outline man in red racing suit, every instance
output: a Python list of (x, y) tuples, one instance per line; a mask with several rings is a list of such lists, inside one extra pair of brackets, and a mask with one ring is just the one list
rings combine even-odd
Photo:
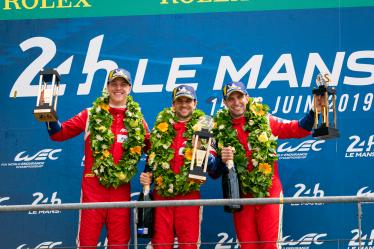
[[(281, 229), (282, 221), (282, 205), (272, 204), (266, 205), (244, 205), (242, 210), (233, 214), (236, 233), (241, 248), (248, 249), (272, 249), (281, 248), (280, 243), (276, 243), (282, 239)], [(249, 131), (244, 130), (246, 122), (245, 112), (249, 99), (246, 89), (241, 82), (232, 82), (224, 86), (223, 92), (224, 102), (231, 117), (232, 127), (236, 132), (237, 138), (244, 149), (248, 160), (247, 171), (252, 171), (254, 167), (252, 163), (252, 153), (249, 142)], [(314, 120), (314, 112), (311, 110), (305, 117), (300, 120), (286, 121), (267, 114), (268, 121), (272, 134), (280, 139), (293, 138), (301, 138), (310, 135)], [(210, 176), (217, 178), (225, 169), (225, 163), (229, 160), (233, 160), (234, 156), (234, 152), (231, 147), (223, 147), (220, 156), (216, 158), (215, 166), (210, 169)], [(278, 171), (277, 163), (275, 160), (273, 168), (273, 174), (271, 186), (268, 190), (270, 197), (278, 198), (282, 196), (282, 187)], [(244, 196), (242, 192), (242, 198), (252, 198), (253, 196), (250, 192)]]
[[(173, 109), (168, 108), (160, 113), (156, 121), (156, 124), (151, 133), (151, 147), (148, 153), (148, 162), (153, 173), (142, 173), (140, 177), (140, 181), (142, 185), (147, 185), (151, 184), (153, 175), (155, 186), (153, 194), (155, 200), (183, 200), (200, 199), (200, 193), (198, 188), (189, 187), (189, 180), (184, 172), (188, 173), (191, 157), (190, 150), (185, 149), (192, 144), (192, 137), (186, 137), (189, 133), (186, 128), (190, 126), (189, 122), (196, 122), (196, 115), (197, 111), (202, 112), (196, 109), (196, 97), (194, 89), (190, 86), (186, 85), (180, 85), (173, 90)], [(182, 206), (178, 207), (158, 207), (155, 209), (154, 232), (152, 239), (152, 248), (173, 249), (174, 237), (178, 238), (178, 247), (181, 249), (197, 249), (200, 238), (200, 226), (202, 209), (198, 206)], [(169, 136), (166, 131), (161, 130), (163, 127), (167, 127), (171, 125), (174, 132), (169, 148), (160, 148), (159, 153), (153, 142), (157, 140), (158, 134)], [(168, 163), (159, 165), (157, 161), (157, 154), (165, 153), (168, 149), (172, 149), (172, 158)], [(162, 120), (166, 112), (175, 113), (176, 121), (171, 124), (169, 119)], [(171, 181), (163, 188), (164, 183), (170, 175), (180, 180)], [(214, 159), (215, 152), (211, 150), (210, 160)], [(189, 159), (187, 170), (185, 161)], [(177, 187), (179, 182), (185, 187)]]
[[(77, 115), (61, 124), (58, 122), (49, 122), (49, 130), (50, 138), (55, 141), (63, 141), (76, 136), (85, 131), (84, 144), (85, 163), (82, 182), (81, 202), (85, 203), (92, 202), (107, 202), (130, 201), (130, 183), (122, 183), (117, 186), (105, 186), (100, 182), (99, 178), (93, 170), (94, 160), (91, 143), (90, 126), (90, 109), (85, 109)], [(109, 248), (128, 248), (128, 244), (130, 239), (130, 209), (126, 208), (119, 208), (115, 209), (85, 209), (80, 211), (79, 232), (78, 230), (77, 247), (88, 248), (96, 248), (102, 227), (105, 223), (107, 230), (107, 236)], [(115, 138), (113, 144), (107, 145), (108, 150), (112, 156), (115, 167), (120, 161), (124, 153), (131, 153), (123, 150), (123, 145), (128, 139), (129, 133), (124, 124), (127, 108), (129, 104), (129, 99), (128, 95), (131, 88), (131, 79), (130, 75), (126, 70), (120, 69), (115, 69), (110, 72), (108, 78), (107, 89), (109, 101), (108, 105), (100, 104), (112, 117), (112, 121), (110, 129)], [(141, 117), (139, 125), (144, 127), (145, 134), (143, 143), (149, 144), (149, 132), (145, 120)]]

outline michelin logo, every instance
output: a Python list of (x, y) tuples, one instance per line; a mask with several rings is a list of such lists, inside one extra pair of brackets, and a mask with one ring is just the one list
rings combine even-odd
[(309, 151), (319, 151), (323, 148), (319, 147), (319, 146), (324, 143), (325, 143), (325, 140), (307, 140), (294, 147), (290, 145), (289, 146), (289, 142), (282, 143), (278, 148), (277, 151), (279, 160), (280, 159), (291, 159), (289, 160), (305, 159), (308, 155)]
[(19, 152), (15, 157), (13, 161), (14, 162), (6, 163), (1, 163), (1, 167), (6, 167), (27, 168), (42, 168), (47, 160), (50, 160), (54, 161), (58, 159), (59, 158), (58, 154), (62, 152), (62, 149), (51, 149), (47, 148), (49, 149), (43, 149), (34, 154), (30, 154), (25, 151)]
[(314, 233), (310, 233), (303, 236), (298, 240), (295, 241), (292, 239), (289, 240), (290, 236), (287, 236), (283, 237), (282, 241), (283, 241), (281, 244), (283, 249), (309, 249), (309, 248), (312, 244), (317, 245), (322, 245), (324, 242), (320, 239), (327, 236), (327, 233), (320, 233), (322, 234)]

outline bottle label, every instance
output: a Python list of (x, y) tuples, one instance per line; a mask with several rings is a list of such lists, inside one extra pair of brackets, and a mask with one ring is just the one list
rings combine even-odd
[(143, 235), (148, 234), (149, 230), (148, 228), (139, 228), (137, 230), (139, 235), (140, 234), (145, 234)]
[(233, 160), (228, 160), (226, 163), (226, 165), (229, 170), (233, 168), (234, 167), (234, 163)]

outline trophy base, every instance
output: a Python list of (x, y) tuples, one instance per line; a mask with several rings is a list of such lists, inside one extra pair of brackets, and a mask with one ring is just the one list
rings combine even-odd
[(209, 130), (203, 129), (202, 130), (195, 133), (195, 134), (199, 136), (199, 138), (205, 139), (209, 139), (209, 138), (213, 137), (213, 134), (208, 131)]
[(191, 169), (188, 176), (189, 180), (200, 182), (205, 182), (206, 180), (206, 173), (204, 172), (202, 167), (199, 167), (195, 166), (192, 171)]
[(56, 111), (51, 108), (38, 108), (38, 107), (34, 109), (33, 113), (36, 119), (41, 122), (53, 122), (58, 121), (58, 119)]
[(339, 131), (335, 128), (329, 127), (321, 127), (314, 130), (312, 136), (317, 139), (322, 140), (332, 139), (335, 138), (340, 137), (340, 135)]

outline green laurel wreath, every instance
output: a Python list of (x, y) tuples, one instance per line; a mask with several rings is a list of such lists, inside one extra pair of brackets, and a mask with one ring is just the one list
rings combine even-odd
[(127, 96), (126, 103), (127, 108), (125, 112), (125, 116), (123, 121), (124, 125), (128, 132), (128, 139), (123, 142), (123, 154), (121, 159), (118, 164), (114, 163), (113, 157), (109, 150), (114, 141), (114, 136), (111, 129), (113, 118), (109, 111), (109, 98), (107, 93), (103, 93), (103, 95), (95, 100), (90, 111), (89, 122), (90, 137), (92, 153), (94, 160), (92, 170), (95, 175), (99, 177), (100, 183), (106, 187), (112, 186), (116, 188), (122, 184), (128, 183), (137, 171), (137, 164), (140, 159), (144, 145), (145, 131), (143, 124), (143, 117), (138, 103), (134, 101), (131, 96)]

